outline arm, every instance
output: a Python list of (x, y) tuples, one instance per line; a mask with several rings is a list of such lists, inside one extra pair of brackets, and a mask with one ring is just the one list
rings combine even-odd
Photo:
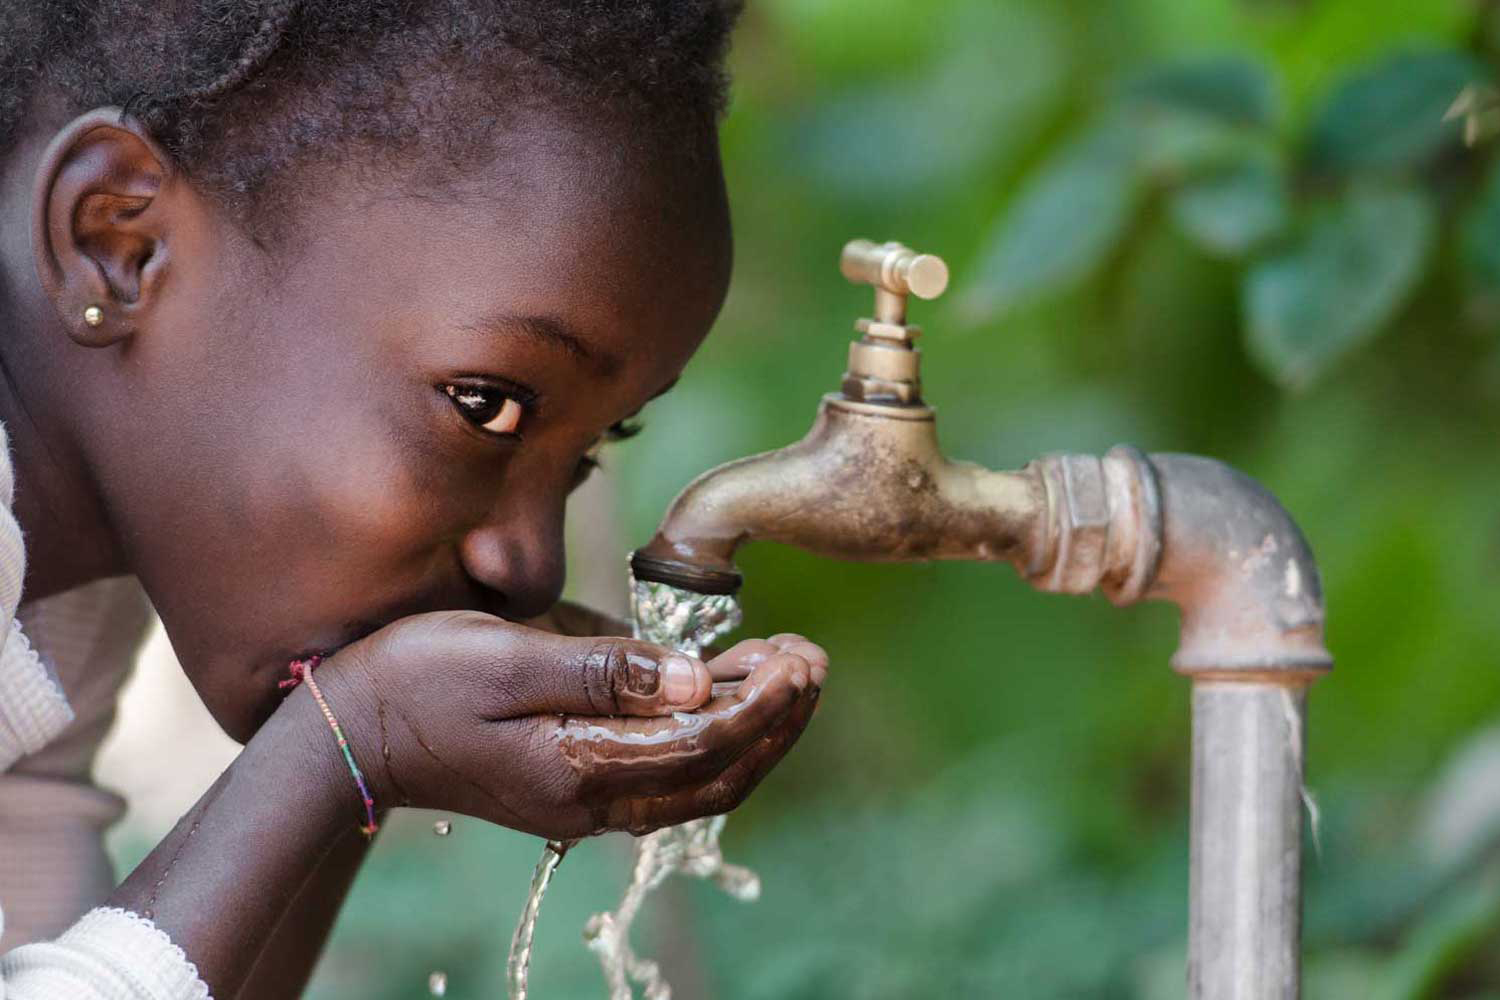
[[(377, 803), (408, 804), (463, 813), (559, 841), (621, 828), (637, 833), (734, 808), (792, 745), (811, 717), (827, 666), (823, 651), (798, 637), (746, 641), (708, 664), (646, 643), (623, 639), (563, 639), (475, 613), (435, 613), (402, 620), (332, 656), (317, 678), (346, 728)], [(92, 912), (55, 942), (26, 946), (0, 960), (0, 996), (10, 1000), (206, 1000), (205, 982), (220, 999), (243, 997), (264, 947), (296, 905), (297, 897), (361, 816), (364, 806), (306, 686), (292, 692), (209, 791), (108, 901), (115, 910)], [(711, 696), (715, 682), (732, 683), (729, 693)]]
[(243, 1000), (289, 1000), (303, 995), (332, 928), (372, 844), (352, 825), (299, 890), (292, 904), (258, 958), (240, 995)]
[[(345, 900), (371, 846), (352, 827), (302, 887), (256, 963), (241, 995), (248, 1000), (274, 1000), (301, 996)], [(574, 602), (560, 601), (544, 615), (526, 622), (527, 626), (561, 636), (629, 636), (632, 628), (623, 621)]]
[(108, 904), (147, 916), (191, 957), (216, 998), (238, 997), (261, 950), (250, 943), (269, 941), (298, 894), (334, 848), (354, 828), (361, 809), (354, 786), (333, 749), (333, 739), (306, 689), (295, 690), (223, 775), (112, 896)]
[(9, 1000), (115, 1000), (201, 1000), (207, 996), (204, 984), (220, 999), (238, 996), (260, 948), (286, 913), (297, 891), (358, 816), (357, 794), (328, 753), (329, 733), (306, 691), (294, 692), (196, 805), (107, 901), (110, 908), (93, 911), (56, 941), (18, 947), (0, 962), (0, 995)]

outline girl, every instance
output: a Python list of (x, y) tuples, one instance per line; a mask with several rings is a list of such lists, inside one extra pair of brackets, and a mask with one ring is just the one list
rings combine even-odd
[[(796, 635), (743, 643), (705, 664), (641, 642), (553, 635), (518, 620), (582, 634), (606, 631), (595, 619), (555, 605), (563, 583), (563, 506), (602, 442), (629, 433), (631, 417), (674, 382), (719, 311), (729, 271), (731, 237), (715, 133), (724, 95), (721, 60), (735, 12), (725, 0), (111, 0), (0, 0), (0, 408), (10, 451), (0, 475), (0, 614), (35, 626), (6, 626), (0, 680), (0, 886), (12, 950), (0, 964), (0, 998), (297, 996), (384, 809), (404, 804), (458, 811), (555, 839), (619, 828), (637, 832), (733, 808), (801, 734), (827, 671), (823, 651)], [(140, 580), (205, 706), (245, 750), (163, 843), (111, 894), (96, 839), (113, 810), (104, 793), (81, 786), (122, 670), (106, 656), (140, 620), (125, 575)], [(733, 695), (710, 700), (713, 681), (741, 681)]]

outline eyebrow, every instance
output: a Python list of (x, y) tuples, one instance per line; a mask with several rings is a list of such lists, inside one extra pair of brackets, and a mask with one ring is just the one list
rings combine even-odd
[(623, 361), (616, 356), (590, 344), (574, 327), (557, 317), (541, 314), (521, 314), (502, 313), (484, 317), (477, 322), (465, 325), (463, 329), (488, 335), (501, 336), (519, 335), (560, 348), (573, 357), (597, 369), (601, 375), (610, 376), (623, 368)]

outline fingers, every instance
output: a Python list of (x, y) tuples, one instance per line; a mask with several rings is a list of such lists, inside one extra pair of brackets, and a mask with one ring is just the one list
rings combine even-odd
[(720, 773), (697, 787), (659, 796), (630, 798), (619, 802), (610, 818), (612, 826), (638, 835), (705, 816), (726, 813), (739, 806), (785, 755), (804, 731), (816, 708), (820, 691), (811, 687), (775, 729), (762, 737), (749, 749)]
[(560, 600), (541, 616), (522, 621), (526, 626), (561, 635), (578, 637), (595, 636), (613, 636), (630, 637), (632, 633), (629, 624), (601, 612), (570, 601)]
[(616, 637), (564, 637), (493, 619), (487, 623), (470, 627), (466, 643), (468, 667), (480, 674), (480, 688), (487, 692), (491, 717), (506, 718), (534, 715), (659, 716), (698, 708), (711, 698), (712, 677), (701, 660), (651, 643)]
[[(521, 784), (533, 790), (534, 801), (522, 810), (547, 837), (567, 829), (573, 837), (622, 828), (639, 834), (661, 826), (732, 809), (746, 797), (795, 743), (815, 710), (819, 689), (812, 681), (815, 666), (800, 654), (781, 650), (762, 658), (766, 645), (752, 645), (740, 652), (759, 661), (730, 694), (717, 697), (697, 711), (650, 718), (555, 718), (535, 716), (504, 721), (492, 731), (500, 741), (485, 752), (487, 757), (533, 768), (533, 778)], [(806, 640), (786, 636), (780, 642), (791, 649)], [(822, 651), (805, 651), (819, 661)]]
[(737, 682), (747, 677), (756, 666), (780, 651), (780, 647), (767, 640), (761, 639), (747, 639), (736, 644), (708, 661), (707, 665), (714, 682)]
[(761, 662), (734, 693), (714, 700), (697, 712), (652, 719), (567, 719), (559, 731), (558, 748), (578, 776), (585, 793), (609, 798), (629, 794), (655, 794), (705, 780), (717, 773), (780, 723), (810, 684), (810, 667), (798, 656), (780, 653)]
[(708, 667), (715, 683), (739, 680), (748, 675), (755, 665), (778, 652), (790, 652), (800, 656), (813, 668), (813, 682), (821, 686), (826, 675), (828, 656), (820, 646), (795, 633), (782, 633), (766, 639), (746, 639), (708, 661)]
[(771, 636), (768, 641), (781, 650), (799, 655), (808, 662), (812, 670), (812, 679), (814, 684), (821, 688), (826, 681), (829, 658), (824, 648), (795, 633), (781, 633)]

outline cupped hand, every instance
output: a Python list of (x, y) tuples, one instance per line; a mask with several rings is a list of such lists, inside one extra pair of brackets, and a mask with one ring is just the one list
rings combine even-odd
[(795, 742), (812, 716), (829, 664), (823, 649), (793, 633), (739, 643), (706, 663), (648, 642), (612, 637), (565, 638), (476, 613), (447, 611), (400, 620), (329, 658), (317, 671), (318, 680), (341, 719), (379, 807), (410, 805), (464, 813), (547, 838), (565, 840), (617, 829), (640, 833), (736, 808)]

